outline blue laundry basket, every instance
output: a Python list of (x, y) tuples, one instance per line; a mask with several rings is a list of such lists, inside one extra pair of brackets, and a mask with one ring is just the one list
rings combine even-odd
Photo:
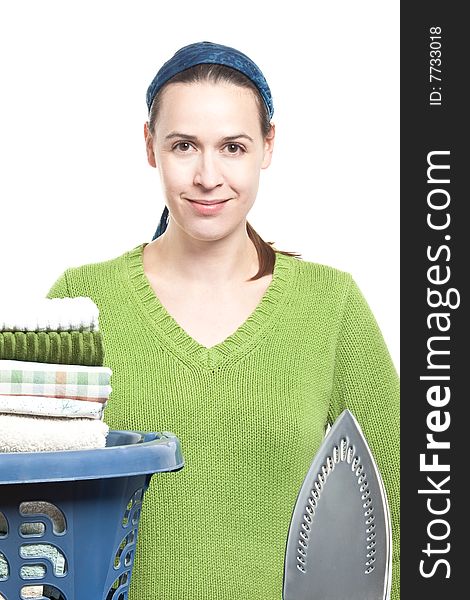
[(136, 545), (138, 525), (144, 494), (154, 473), (180, 470), (183, 466), (183, 459), (178, 438), (169, 432), (147, 434), (128, 431), (109, 431), (106, 448), (62, 452), (8, 453), (0, 455), (0, 600), (36, 599), (73, 600), (127, 600)]

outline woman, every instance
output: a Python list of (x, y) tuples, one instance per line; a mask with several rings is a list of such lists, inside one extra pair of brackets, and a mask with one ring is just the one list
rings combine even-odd
[(181, 49), (160, 69), (147, 92), (149, 118), (144, 130), (149, 165), (158, 169), (167, 205), (154, 238), (110, 261), (68, 269), (53, 286), (48, 296), (89, 296), (98, 304), (106, 351), (106, 365), (113, 369), (113, 393), (106, 411), (106, 420), (112, 428), (173, 431), (181, 439), (186, 465), (182, 471), (155, 477), (146, 496), (131, 586), (130, 600), (281, 600), (286, 537), (296, 497), (309, 465), (322, 440), (327, 422), (332, 422), (348, 406), (360, 423), (384, 477), (392, 512), (394, 551), (392, 598), (398, 599), (398, 439), (399, 419), (397, 375), (373, 315), (351, 276), (334, 268), (301, 260), (264, 242), (245, 220), (257, 194), (260, 170), (269, 167), (274, 145), (273, 105), (269, 87), (258, 67), (239, 50), (204, 41)]

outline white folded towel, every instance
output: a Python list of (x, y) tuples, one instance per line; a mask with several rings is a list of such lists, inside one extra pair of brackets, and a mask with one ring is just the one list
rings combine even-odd
[(0, 452), (21, 452), (58, 451), (80, 449), (103, 448), (106, 444), (106, 437), (110, 428), (101, 420), (73, 418), (69, 419), (61, 418), (51, 418), (32, 416), (24, 416), (0, 414)]
[(95, 331), (99, 329), (98, 322), (99, 312), (98, 308), (91, 298), (85, 297), (68, 298), (43, 298), (27, 301), (23, 298), (17, 299), (0, 299), (0, 330), (7, 331), (69, 331), (73, 330), (88, 331)]
[(99, 376), (105, 376), (109, 378), (113, 372), (109, 367), (99, 366), (92, 366), (55, 363), (40, 363), (33, 361), (10, 360), (6, 359), (0, 359), (0, 370), (31, 371), (43, 371), (54, 372), (59, 371), (84, 373), (88, 375)]
[(0, 413), (43, 416), (66, 418), (80, 418), (101, 419), (103, 415), (103, 409), (106, 404), (98, 402), (43, 396), (15, 395), (6, 395), (0, 394)]

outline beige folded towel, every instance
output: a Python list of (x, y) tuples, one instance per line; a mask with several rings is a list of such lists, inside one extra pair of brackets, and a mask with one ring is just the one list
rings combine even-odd
[(74, 418), (53, 418), (0, 414), (0, 452), (21, 452), (58, 451), (80, 449), (103, 448), (106, 444), (106, 437), (110, 428), (101, 420)]

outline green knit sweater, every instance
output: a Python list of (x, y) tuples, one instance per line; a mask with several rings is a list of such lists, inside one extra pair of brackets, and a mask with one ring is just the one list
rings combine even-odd
[(391, 508), (394, 550), (392, 600), (399, 599), (399, 391), (398, 378), (381, 333), (367, 303), (349, 273), (277, 253), (272, 281), (257, 307), (237, 331), (218, 344), (208, 349), (189, 336), (173, 319), (156, 297), (143, 271), (143, 244), (113, 260), (69, 269), (52, 286), (48, 297), (89, 296), (98, 304), (105, 349), (105, 365), (112, 369), (112, 392), (104, 417), (111, 428), (150, 431), (170, 430), (180, 438), (186, 466), (179, 472), (155, 475), (145, 496), (129, 600), (281, 600), (285, 546), (292, 510), (306, 472), (324, 436), (326, 423), (333, 422), (346, 406), (358, 419), (382, 473)]

